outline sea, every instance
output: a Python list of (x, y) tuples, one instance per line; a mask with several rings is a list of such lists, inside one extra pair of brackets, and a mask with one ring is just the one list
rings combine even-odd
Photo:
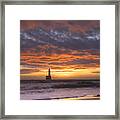
[(100, 100), (100, 80), (20, 80), (20, 99), (23, 100)]

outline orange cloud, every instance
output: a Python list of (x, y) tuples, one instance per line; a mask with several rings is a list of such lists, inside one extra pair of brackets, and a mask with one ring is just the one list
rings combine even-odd
[[(26, 68), (32, 68), (29, 70), (27, 69), (27, 71), (23, 70), (22, 69), (21, 76), (26, 76), (22, 74), (27, 74), (27, 76), (33, 76), (37, 79), (35, 76), (40, 76), (43, 78), (41, 79), (45, 78), (41, 76), (45, 76), (48, 68), (50, 66), (52, 70), (52, 77), (55, 79), (60, 79), (58, 78), (64, 79), (62, 78), (66, 79), (75, 78), (75, 79), (82, 78), (88, 78), (90, 77), (99, 78), (99, 52), (92, 50), (86, 50), (82, 51), (78, 50), (65, 50), (67, 51), (66, 53), (64, 49), (61, 49), (62, 53), (61, 54), (57, 54), (57, 53), (53, 51), (52, 54), (48, 55), (50, 54), (47, 55), (43, 53), (44, 50), (43, 51), (39, 51), (39, 53), (36, 53), (34, 49), (32, 49), (32, 52), (29, 50), (21, 53), (21, 65), (26, 66), (28, 67)], [(45, 49), (43, 45), (41, 48), (40, 46), (37, 48), (44, 49)], [(93, 70), (98, 69), (97, 72)], [(97, 54), (92, 54), (95, 52)]]

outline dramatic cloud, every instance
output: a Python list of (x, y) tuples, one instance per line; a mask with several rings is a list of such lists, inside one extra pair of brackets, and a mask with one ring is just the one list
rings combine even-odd
[(40, 20), (21, 20), (20, 24), (21, 30), (21, 31), (32, 30), (37, 29), (35, 28), (40, 28), (40, 27), (45, 29), (48, 30), (54, 29), (59, 30), (69, 30), (73, 32), (85, 32), (89, 30), (94, 27), (95, 28), (99, 28), (100, 22), (99, 24), (99, 20), (70, 20), (72, 21), (68, 20), (69, 21), (65, 20), (50, 20), (52, 21), (48, 20), (42, 20), (44, 21)]
[(21, 69), (20, 73), (23, 74), (29, 74), (35, 72), (39, 72), (39, 70), (35, 69)]
[[(45, 72), (46, 70), (47, 72), (48, 67), (51, 67), (53, 75), (55, 78), (60, 79), (60, 78), (64, 79), (63, 75), (67, 78), (71, 77), (74, 78), (81, 78), (80, 75), (83, 78), (99, 78), (100, 56), (100, 24), (98, 20), (76, 21), (35, 21), (27, 20), (29, 21), (22, 20), (20, 24), (20, 30), (21, 56), (20, 65), (21, 63), (21, 75), (23, 76), (25, 75), (34, 77), (36, 76), (37, 80), (39, 75), (42, 79)], [(68, 76), (69, 72), (70, 72), (72, 76)], [(57, 74), (57, 73), (61, 73), (62, 74)], [(96, 71), (97, 68), (97, 73)]]

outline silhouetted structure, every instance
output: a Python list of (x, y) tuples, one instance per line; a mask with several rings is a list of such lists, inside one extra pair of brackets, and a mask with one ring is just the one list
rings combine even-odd
[(46, 80), (53, 80), (51, 78), (50, 69), (49, 67), (48, 72), (48, 76), (46, 76)]

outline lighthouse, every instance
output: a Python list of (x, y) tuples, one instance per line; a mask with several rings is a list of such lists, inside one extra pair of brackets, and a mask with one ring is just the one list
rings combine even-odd
[(46, 80), (53, 80), (51, 78), (50, 69), (49, 67), (48, 71), (48, 75), (46, 76)]

